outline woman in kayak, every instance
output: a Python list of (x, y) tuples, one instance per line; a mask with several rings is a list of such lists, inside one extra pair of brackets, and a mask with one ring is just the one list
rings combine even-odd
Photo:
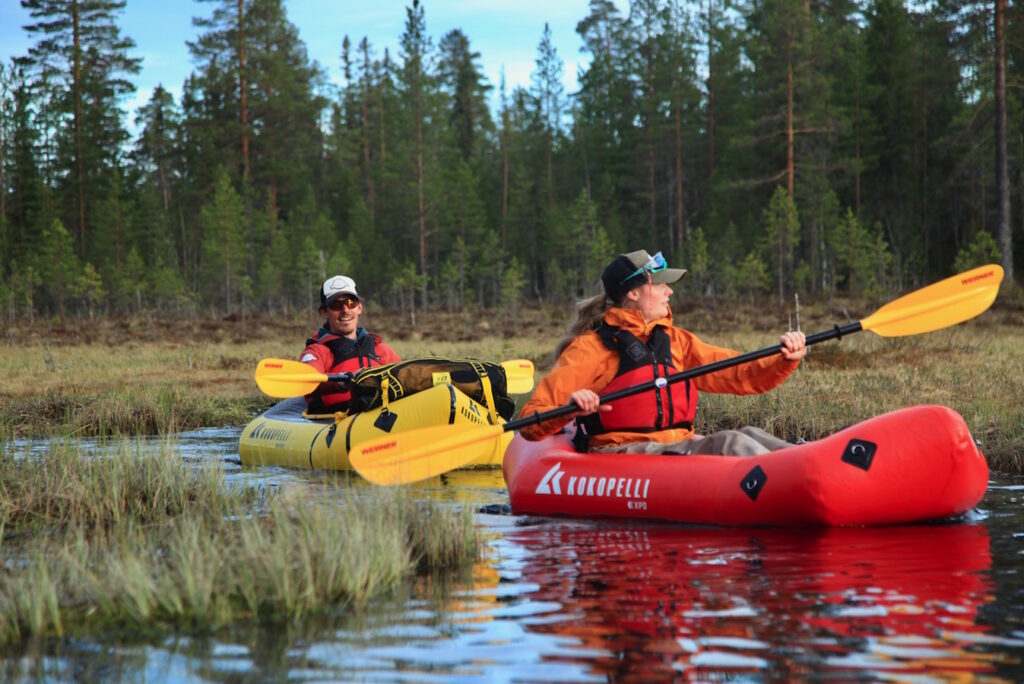
[[(521, 412), (523, 416), (544, 412), (573, 402), (581, 409), (576, 415), (576, 448), (581, 451), (649, 453), (757, 455), (789, 445), (755, 426), (723, 431), (701, 437), (692, 431), (699, 391), (735, 394), (759, 394), (780, 385), (797, 368), (807, 349), (803, 332), (787, 332), (780, 337), (781, 354), (602, 404), (601, 396), (623, 388), (738, 355), (736, 351), (707, 344), (689, 332), (673, 325), (669, 300), (673, 292), (669, 285), (680, 280), (687, 271), (669, 268), (660, 252), (651, 257), (644, 249), (617, 256), (602, 273), (603, 293), (582, 303), (568, 336), (557, 347), (558, 360)], [(519, 429), (527, 440), (539, 440), (559, 431), (569, 418), (558, 418)]]
[[(363, 301), (358, 295), (355, 282), (347, 276), (337, 275), (326, 280), (321, 288), (319, 312), (324, 321), (323, 326), (309, 339), (300, 359), (325, 374), (354, 373), (362, 368), (387, 364), (400, 361), (398, 354), (378, 336), (357, 325), (364, 309)], [(336, 382), (325, 382), (306, 397), (309, 413), (322, 413), (348, 410), (351, 394), (348, 388)]]

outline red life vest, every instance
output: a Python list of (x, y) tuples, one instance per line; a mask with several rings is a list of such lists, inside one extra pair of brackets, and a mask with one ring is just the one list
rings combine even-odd
[[(363, 368), (383, 365), (375, 350), (380, 338), (370, 332), (353, 339), (336, 335), (332, 333), (326, 333), (321, 329), (311, 338), (307, 340), (307, 345), (320, 344), (328, 348), (333, 357), (333, 364), (327, 374), (354, 373)], [(327, 382), (322, 384), (306, 397), (309, 413), (321, 413), (347, 410), (351, 397), (351, 392), (348, 387), (335, 382)]]
[[(584, 450), (591, 435), (609, 432), (633, 432), (644, 433), (676, 428), (692, 428), (698, 401), (698, 392), (688, 379), (661, 388), (639, 393), (610, 402), (613, 411), (599, 412), (577, 418), (577, 434), (575, 442), (578, 449)], [(619, 353), (619, 366), (614, 378), (598, 395), (603, 396), (621, 389), (678, 373), (673, 365), (670, 338), (661, 326), (655, 327), (646, 344), (630, 332), (602, 323), (597, 332), (606, 346)]]

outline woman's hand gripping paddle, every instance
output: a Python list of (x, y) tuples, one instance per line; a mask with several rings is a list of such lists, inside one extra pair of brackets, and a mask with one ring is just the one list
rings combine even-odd
[[(504, 432), (574, 413), (579, 407), (571, 403), (553, 410), (522, 417), (499, 426), (484, 427), (447, 425), (400, 433), (356, 444), (350, 454), (350, 462), (360, 475), (372, 482), (383, 485), (405, 484), (435, 476), (463, 466), (480, 458), (494, 448), (493, 441)], [(806, 339), (807, 346), (866, 330), (885, 337), (909, 336), (937, 330), (971, 319), (988, 309), (996, 297), (1004, 271), (999, 265), (986, 265), (965, 272), (917, 290), (887, 304), (861, 321), (810, 335)], [(780, 353), (783, 348), (780, 344), (702, 366), (619, 390), (602, 397), (603, 403)]]

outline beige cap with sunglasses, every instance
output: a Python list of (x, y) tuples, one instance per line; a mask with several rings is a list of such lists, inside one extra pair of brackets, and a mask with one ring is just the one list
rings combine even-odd
[(320, 295), (320, 309), (328, 307), (334, 301), (342, 297), (352, 297), (361, 301), (361, 299), (358, 294), (354, 280), (346, 276), (340, 275), (336, 275), (326, 280), (323, 284)]
[(647, 282), (669, 284), (679, 281), (688, 272), (684, 269), (668, 268), (667, 263), (660, 251), (652, 256), (644, 249), (617, 256), (602, 273), (602, 280), (607, 297), (614, 301), (618, 301), (631, 290)]

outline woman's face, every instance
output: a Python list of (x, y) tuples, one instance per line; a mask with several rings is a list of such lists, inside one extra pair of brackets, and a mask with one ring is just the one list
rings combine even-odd
[(635, 306), (642, 312), (645, 320), (649, 322), (669, 315), (670, 309), (669, 301), (673, 291), (667, 284), (649, 283), (633, 290), (627, 295), (628, 299), (635, 302)]

